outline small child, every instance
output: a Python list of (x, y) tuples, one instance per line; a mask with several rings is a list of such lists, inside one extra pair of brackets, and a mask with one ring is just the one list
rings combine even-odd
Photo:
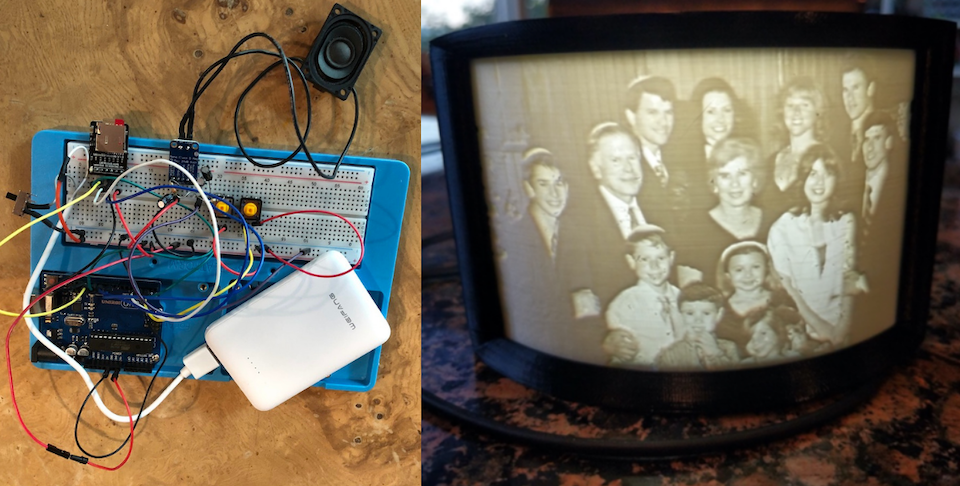
[(743, 241), (734, 244), (725, 249), (721, 256), (718, 273), (718, 285), (727, 297), (723, 320), (717, 325), (716, 334), (720, 338), (735, 342), (741, 355), (746, 353), (745, 347), (752, 335), (751, 328), (745, 323), (745, 317), (754, 312), (785, 305), (793, 307), (793, 301), (786, 292), (777, 285), (771, 271), (770, 259), (765, 244), (753, 241)]
[(790, 357), (786, 353), (789, 348), (789, 344), (785, 327), (772, 308), (752, 313), (745, 319), (751, 330), (751, 338), (745, 347), (749, 356), (741, 363), (758, 363), (784, 360)]
[(679, 332), (679, 339), (662, 350), (657, 357), (656, 362), (659, 369), (682, 370), (715, 369), (735, 364), (741, 361), (734, 342), (716, 338), (713, 331), (723, 315), (724, 297), (718, 290), (701, 283), (694, 283), (683, 288), (678, 298), (678, 305), (682, 318)]
[(785, 354), (790, 357), (799, 357), (808, 356), (825, 351), (829, 348), (829, 343), (823, 343), (815, 340), (806, 333), (806, 324), (802, 317), (797, 310), (786, 306), (779, 306), (774, 311), (775, 315), (783, 324), (785, 328), (787, 337), (789, 351)]
[(639, 225), (628, 237), (627, 264), (637, 275), (637, 284), (624, 290), (611, 301), (605, 314), (608, 333), (603, 343), (603, 349), (609, 356), (610, 365), (653, 366), (660, 351), (675, 341), (675, 327), (681, 319), (677, 303), (679, 289), (668, 282), (674, 259), (674, 253), (662, 239), (663, 229), (653, 225)]

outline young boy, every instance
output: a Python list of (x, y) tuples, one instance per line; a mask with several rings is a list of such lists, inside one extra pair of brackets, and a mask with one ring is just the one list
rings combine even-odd
[(657, 368), (677, 370), (716, 369), (739, 363), (740, 359), (735, 344), (730, 341), (716, 338), (714, 331), (717, 324), (722, 319), (724, 298), (720, 291), (701, 283), (695, 283), (682, 288), (678, 298), (678, 306), (682, 318), (677, 332), (679, 339), (662, 350), (656, 359)]
[(675, 341), (675, 326), (681, 318), (676, 302), (680, 290), (668, 282), (675, 256), (662, 238), (663, 229), (657, 226), (641, 224), (630, 233), (627, 244), (629, 252), (626, 256), (627, 264), (637, 275), (637, 284), (624, 290), (611, 301), (605, 314), (608, 331), (603, 343), (603, 349), (608, 354), (610, 365), (643, 366), (652, 366), (661, 349)]

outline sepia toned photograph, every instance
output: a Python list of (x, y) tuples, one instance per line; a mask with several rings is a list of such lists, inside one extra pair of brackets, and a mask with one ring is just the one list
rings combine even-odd
[(583, 363), (644, 370), (705, 371), (778, 364), (844, 349), (895, 325), (905, 208), (915, 59), (913, 51), (886, 49), (776, 49), (671, 50), (525, 56), (475, 60), (471, 69), (483, 172), (506, 337), (543, 353)]

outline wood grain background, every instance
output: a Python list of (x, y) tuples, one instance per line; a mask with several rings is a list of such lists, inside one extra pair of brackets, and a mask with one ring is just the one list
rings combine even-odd
[[(10, 399), (5, 365), (0, 392), (0, 485), (67, 484), (302, 484), (371, 485), (420, 484), (420, 208), (419, 113), (421, 82), (416, 1), (353, 0), (342, 3), (385, 31), (359, 80), (361, 121), (350, 154), (399, 159), (410, 165), (412, 174), (389, 317), (394, 335), (384, 344), (378, 383), (369, 394), (310, 389), (268, 413), (255, 411), (233, 383), (185, 381), (138, 429), (132, 460), (117, 472), (104, 472), (50, 455), (31, 441), (18, 425)], [(125, 118), (135, 137), (173, 138), (199, 73), (249, 32), (264, 31), (278, 39), (288, 54), (304, 56), (332, 7), (333, 1), (283, 0), (217, 0), (74, 2), (0, 0), (0, 191), (29, 189), (31, 139), (38, 130), (53, 128), (86, 131), (91, 119)], [(38, 438), (75, 452), (71, 428), (86, 389), (74, 372), (37, 370), (28, 362), (27, 329), (21, 324), (12, 334), (12, 358), (17, 397), (26, 421)], [(244, 109), (242, 129), (247, 145), (288, 150), (295, 146), (284, 78), (276, 71), (251, 93)], [(199, 104), (195, 137), (202, 142), (235, 145), (231, 126), (235, 100), (247, 83), (270, 61), (249, 56), (232, 62)], [(309, 141), (312, 152), (338, 153), (350, 132), (353, 104), (313, 90), (315, 125)], [(24, 234), (0, 249), (0, 308), (16, 311), (29, 274), (28, 239)], [(126, 426), (109, 422), (92, 407), (86, 410), (80, 432), (89, 451), (102, 453), (117, 447), (125, 436)], [(6, 235), (27, 221), (11, 215), (12, 201), (0, 201), (0, 235)], [(121, 378), (126, 394), (141, 398), (148, 380), (139, 377)], [(114, 393), (106, 399), (114, 410), (123, 409)], [(109, 466), (118, 463), (122, 455), (101, 461)], [(155, 390), (164, 388), (170, 380), (159, 378)], [(250, 47), (268, 47), (261, 39)]]

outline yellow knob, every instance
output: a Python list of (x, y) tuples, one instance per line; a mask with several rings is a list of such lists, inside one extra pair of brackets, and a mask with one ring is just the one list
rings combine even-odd
[(229, 211), (229, 207), (226, 203), (222, 201), (218, 201), (216, 204), (216, 208), (224, 212), (224, 213), (228, 213)]
[(258, 208), (256, 204), (251, 202), (247, 202), (242, 209), (244, 216), (251, 217), (256, 215), (258, 211)]

